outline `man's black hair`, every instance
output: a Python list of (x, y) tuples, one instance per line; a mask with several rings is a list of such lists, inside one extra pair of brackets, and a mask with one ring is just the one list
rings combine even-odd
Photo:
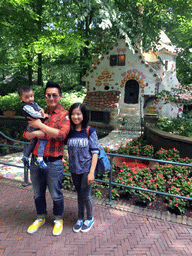
[(52, 81), (48, 81), (46, 85), (46, 87), (44, 91), (44, 94), (46, 94), (47, 87), (48, 88), (57, 88), (59, 92), (59, 96), (60, 95), (62, 94), (60, 85)]

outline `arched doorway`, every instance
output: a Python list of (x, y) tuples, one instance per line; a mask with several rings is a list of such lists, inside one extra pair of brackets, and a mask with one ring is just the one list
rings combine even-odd
[(125, 103), (132, 104), (136, 104), (138, 103), (139, 89), (139, 85), (137, 81), (132, 79), (130, 80), (128, 80), (125, 85), (124, 104)]

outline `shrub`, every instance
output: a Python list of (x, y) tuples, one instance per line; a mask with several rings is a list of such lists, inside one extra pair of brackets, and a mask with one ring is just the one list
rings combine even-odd
[[(4, 96), (0, 96), (0, 109), (1, 111), (8, 110), (16, 110), (16, 115), (23, 115), (21, 108), (21, 101), (19, 100), (19, 96), (17, 92), (13, 93), (10, 93)], [(69, 110), (70, 107), (73, 103), (78, 102), (83, 102), (83, 100), (85, 95), (84, 91), (82, 92), (75, 92), (71, 91), (73, 92), (63, 92), (63, 96), (61, 102), (61, 103), (64, 108), (64, 109)], [(35, 101), (43, 108), (45, 108), (47, 106), (46, 102), (44, 98), (44, 91), (45, 87), (39, 86), (32, 86), (35, 96)]]
[(192, 138), (192, 122), (191, 118), (188, 118), (192, 115), (190, 113), (188, 116), (184, 115), (184, 117), (182, 118), (178, 118), (168, 119), (168, 118), (163, 116), (158, 119), (157, 123), (157, 127), (162, 130), (168, 132), (175, 134)]

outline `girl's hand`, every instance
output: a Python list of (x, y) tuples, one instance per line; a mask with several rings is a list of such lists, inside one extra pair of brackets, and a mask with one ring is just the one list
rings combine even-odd
[(87, 181), (88, 185), (92, 184), (94, 181), (94, 173), (90, 172), (87, 177)]

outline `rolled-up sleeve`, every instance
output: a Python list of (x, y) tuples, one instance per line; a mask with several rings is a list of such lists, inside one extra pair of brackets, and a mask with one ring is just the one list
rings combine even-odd
[(64, 140), (67, 136), (70, 130), (70, 122), (68, 114), (66, 114), (63, 121), (62, 122), (60, 131), (59, 129), (59, 134), (57, 138), (60, 140)]
[[(60, 130), (59, 131), (58, 137), (54, 138), (56, 140), (63, 141), (67, 136), (70, 130), (70, 123), (68, 113), (67, 111), (63, 111), (58, 114), (56, 118), (57, 119), (51, 119), (51, 118), (45, 121), (44, 124), (49, 126), (50, 127)], [(45, 136), (46, 141), (47, 140), (53, 140), (53, 139), (51, 136), (47, 134)]]
[(91, 134), (90, 132), (89, 138), (90, 144), (90, 149), (92, 154), (94, 153), (99, 154), (99, 143), (97, 134), (95, 128), (94, 130)]

